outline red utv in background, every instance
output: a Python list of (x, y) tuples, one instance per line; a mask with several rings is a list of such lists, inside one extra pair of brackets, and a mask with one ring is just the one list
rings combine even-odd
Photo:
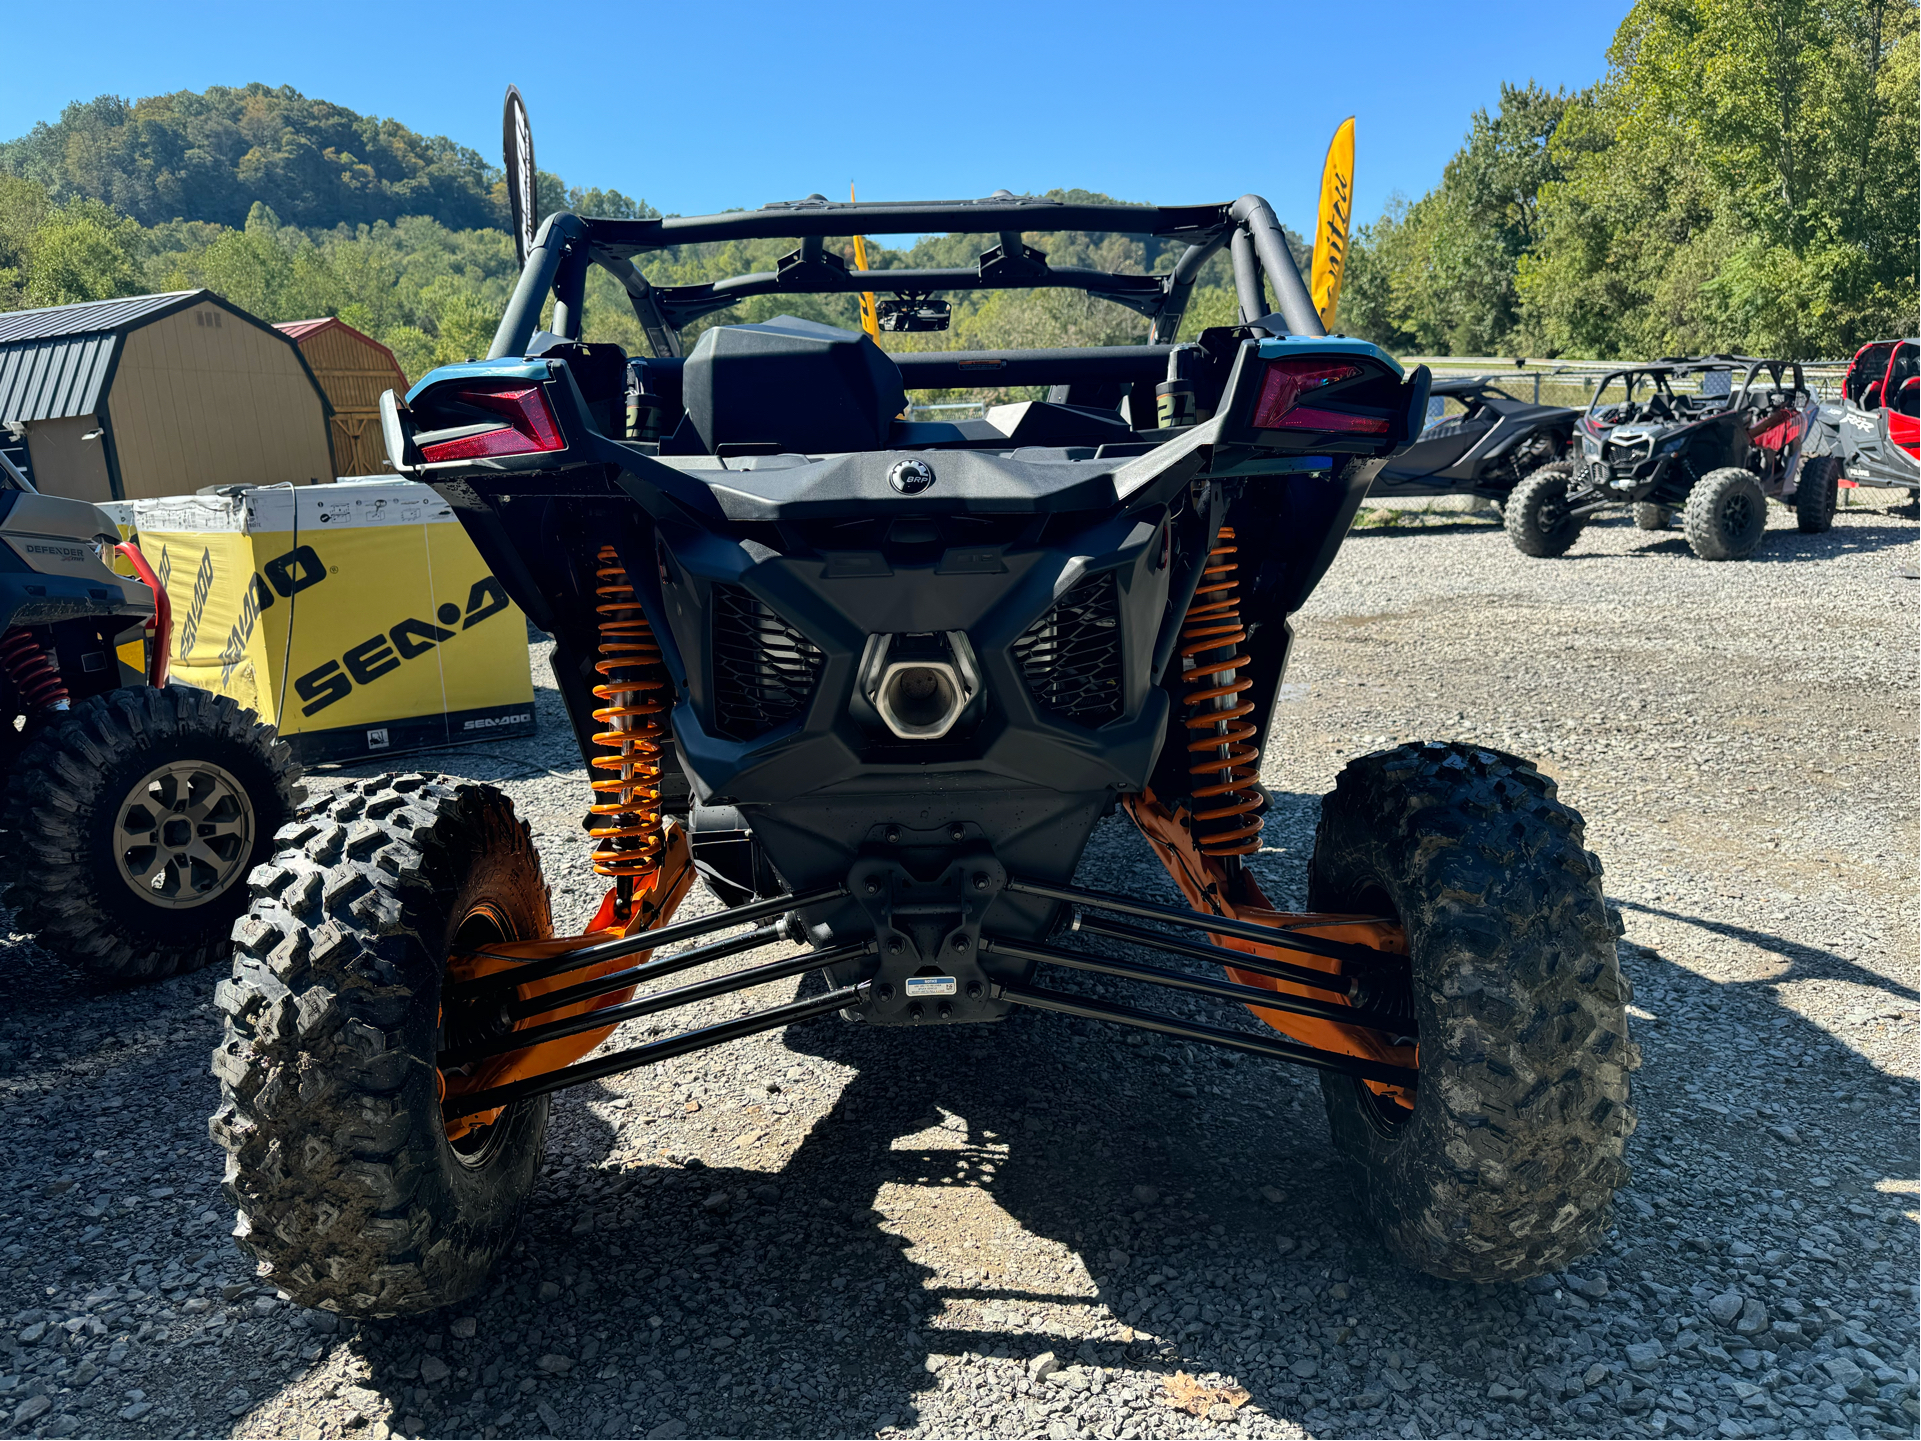
[(1855, 353), (1844, 381), (1842, 403), (1821, 407), (1820, 423), (1828, 438), (1828, 452), (1843, 459), (1845, 485), (1902, 489), (1921, 496), (1921, 420), (1916, 417), (1921, 395), (1921, 341), (1906, 339), (1870, 342)]

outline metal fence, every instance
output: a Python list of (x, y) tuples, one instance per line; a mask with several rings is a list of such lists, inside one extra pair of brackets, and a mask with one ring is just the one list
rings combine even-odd
[[(1404, 366), (1427, 365), (1436, 379), (1486, 376), (1517, 397), (1537, 404), (1555, 404), (1584, 410), (1593, 398), (1594, 388), (1601, 378), (1634, 362), (1556, 360), (1506, 357), (1402, 356)], [(1848, 361), (1803, 362), (1803, 373), (1819, 401), (1838, 402)], [(909, 404), (904, 413), (908, 420), (971, 419), (985, 415), (984, 402), (963, 401), (934, 404)], [(1678, 380), (1674, 388), (1681, 393), (1700, 394), (1701, 375)]]
[[(1501, 357), (1403, 356), (1403, 365), (1427, 364), (1436, 379), (1486, 376), (1520, 398), (1530, 398), (1535, 404), (1557, 404), (1585, 408), (1593, 396), (1595, 386), (1603, 376), (1635, 362), (1617, 361), (1575, 361)], [(1838, 401), (1848, 361), (1815, 361), (1803, 363), (1803, 375), (1821, 402)], [(1677, 383), (1676, 389), (1684, 393), (1699, 393), (1701, 378), (1695, 375)]]

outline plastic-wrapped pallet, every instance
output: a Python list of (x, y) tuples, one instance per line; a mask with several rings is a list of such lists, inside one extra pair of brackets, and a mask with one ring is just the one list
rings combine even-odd
[(105, 505), (124, 532), (134, 533), (169, 594), (173, 610), (173, 679), (233, 697), (276, 725), (304, 761), (333, 760), (531, 732), (535, 723), (525, 622), (443, 501), (423, 484), (377, 478), (301, 487), (254, 488)]

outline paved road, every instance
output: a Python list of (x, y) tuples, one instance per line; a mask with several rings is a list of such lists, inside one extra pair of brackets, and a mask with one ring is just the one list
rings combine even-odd
[[(1584, 813), (1622, 917), (1642, 1069), (1629, 1189), (1608, 1247), (1564, 1276), (1479, 1291), (1405, 1272), (1349, 1223), (1348, 1193), (1328, 1161), (1317, 1084), (1304, 1074), (1030, 1014), (1001, 1027), (912, 1034), (817, 1022), (569, 1093), (557, 1103), (552, 1149), (520, 1243), (490, 1292), (450, 1314), (356, 1329), (297, 1312), (260, 1287), (232, 1245), (205, 1119), (212, 1107), (210, 974), (123, 994), (98, 990), (16, 935), (0, 948), (0, 1435), (1033, 1435), (1037, 1436), (1560, 1435), (1871, 1436), (1916, 1434), (1916, 604), (1914, 523), (1850, 511), (1828, 537), (1800, 537), (1779, 513), (1759, 560), (1715, 567), (1691, 559), (1679, 537), (1601, 525), (1563, 562), (1525, 561), (1490, 523), (1457, 515), (1356, 535), (1306, 613), (1265, 773), (1276, 800), (1257, 870), (1271, 894), (1298, 903), (1318, 800), (1346, 757), (1404, 738), (1464, 736), (1538, 757)], [(552, 690), (542, 689), (539, 738), (427, 760), (446, 773), (500, 782), (535, 825), (564, 924), (588, 912), (579, 769)], [(1087, 883), (1173, 897), (1137, 836), (1105, 822), (1082, 869)], [(713, 1004), (711, 1019), (776, 997)]]

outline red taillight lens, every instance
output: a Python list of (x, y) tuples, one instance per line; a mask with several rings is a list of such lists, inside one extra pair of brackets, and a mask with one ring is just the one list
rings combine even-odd
[(1268, 364), (1252, 421), (1255, 429), (1299, 429), (1383, 435), (1389, 429), (1386, 419), (1346, 415), (1329, 411), (1301, 407), (1296, 403), (1304, 396), (1329, 385), (1361, 374), (1357, 366), (1310, 359), (1272, 361)]
[(501, 428), (421, 445), (421, 454), (426, 463), (452, 461), (554, 451), (566, 448), (554, 416), (540, 385), (512, 382), (495, 385), (473, 385), (431, 395), (431, 405), (458, 405), (483, 410), (502, 417)]
[(1308, 407), (1296, 406), (1289, 410), (1280, 424), (1282, 428), (1364, 435), (1386, 435), (1391, 425), (1386, 418), (1361, 416)]

